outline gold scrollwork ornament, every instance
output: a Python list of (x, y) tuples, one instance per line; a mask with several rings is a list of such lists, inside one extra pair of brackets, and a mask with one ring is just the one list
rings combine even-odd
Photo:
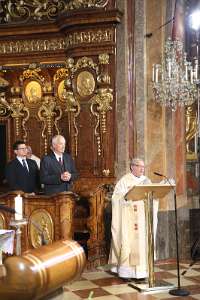
[(45, 153), (47, 153), (47, 136), (51, 136), (53, 127), (55, 127), (58, 135), (60, 132), (58, 126), (58, 120), (60, 120), (62, 116), (62, 110), (60, 106), (56, 104), (56, 102), (54, 98), (51, 97), (53, 96), (45, 96), (45, 98), (44, 102), (38, 111), (38, 115), (39, 119), (43, 122), (42, 137), (44, 138), (45, 142)]
[[(78, 148), (77, 150), (78, 144), (78, 127), (76, 121), (76, 119), (80, 113), (80, 105), (78, 101), (76, 100), (72, 91), (64, 89), (63, 93), (63, 97), (65, 101), (66, 105), (66, 111), (69, 113), (73, 113), (73, 122), (74, 130), (75, 148), (75, 154), (77, 157)], [(69, 128), (70, 126), (70, 117), (69, 119)]]

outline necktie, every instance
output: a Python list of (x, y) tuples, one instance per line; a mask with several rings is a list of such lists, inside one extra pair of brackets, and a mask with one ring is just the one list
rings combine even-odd
[(25, 160), (25, 159), (22, 159), (22, 162), (23, 166), (26, 170), (27, 172), (28, 170), (27, 166)]
[(59, 157), (59, 162), (61, 166), (63, 166), (63, 162), (61, 157)]

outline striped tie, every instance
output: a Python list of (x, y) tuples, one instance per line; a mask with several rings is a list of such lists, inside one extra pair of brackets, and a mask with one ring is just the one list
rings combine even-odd
[(22, 163), (24, 168), (25, 168), (28, 173), (29, 171), (27, 167), (25, 159), (22, 159)]

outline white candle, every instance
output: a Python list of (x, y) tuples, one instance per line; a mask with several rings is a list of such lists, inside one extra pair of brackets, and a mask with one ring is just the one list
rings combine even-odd
[(16, 211), (15, 216), (15, 220), (21, 220), (23, 218), (22, 213), (23, 206), (22, 205), (22, 197), (19, 195), (15, 197), (15, 213)]
[(168, 77), (171, 78), (171, 61), (168, 61)]
[(196, 79), (197, 81), (198, 75), (198, 62), (196, 58), (195, 62), (194, 71), (194, 79)]
[(190, 75), (191, 83), (193, 83), (193, 71), (191, 66), (191, 71)]

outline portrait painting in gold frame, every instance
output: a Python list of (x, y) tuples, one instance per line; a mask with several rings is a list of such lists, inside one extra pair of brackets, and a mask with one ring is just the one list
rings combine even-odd
[(84, 70), (85, 71), (80, 72), (77, 77), (77, 86), (76, 86), (78, 94), (82, 97), (86, 97), (92, 95), (95, 89), (95, 85), (96, 85), (94, 77), (92, 73), (88, 71)]
[(25, 94), (27, 101), (31, 104), (36, 104), (41, 101), (42, 95), (42, 88), (40, 84), (36, 81), (32, 81), (28, 82), (25, 88)]

